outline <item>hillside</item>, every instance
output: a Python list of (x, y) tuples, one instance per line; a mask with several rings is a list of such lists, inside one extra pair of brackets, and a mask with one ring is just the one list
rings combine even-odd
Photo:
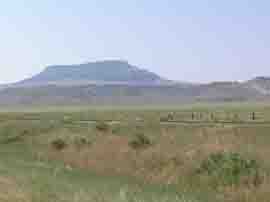
[(233, 82), (229, 81), (223, 82), (214, 82), (206, 84), (201, 84), (170, 81), (162, 78), (156, 74), (129, 64), (126, 62), (118, 60), (114, 61), (105, 61), (82, 64), (78, 65), (50, 66), (39, 74), (33, 77), (14, 84), (0, 86), (0, 105), (61, 105), (65, 104), (68, 105), (73, 104), (78, 105), (82, 104), (91, 105), (176, 105), (185, 103), (200, 102), (217, 102), (266, 101), (270, 100), (270, 78), (266, 77), (259, 77), (243, 82)]
[(49, 66), (43, 71), (39, 74), (33, 77), (18, 83), (20, 85), (35, 85), (58, 84), (67, 84), (65, 85), (79, 84), (79, 85), (88, 83), (95, 84), (135, 84), (133, 85), (149, 84), (149, 85), (162, 83), (166, 81), (156, 74), (129, 64), (128, 62), (117, 60), (104, 61), (88, 63), (76, 65), (67, 65)]
[(155, 86), (147, 85), (131, 85), (117, 84), (96, 85), (92, 84), (82, 85), (44, 85), (46, 86), (17, 87), (7, 88), (0, 91), (0, 105), (65, 105), (75, 104), (76, 105), (116, 105), (120, 106), (125, 105), (176, 105), (195, 102), (217, 102), (262, 101), (270, 100), (268, 95), (262, 94), (249, 83), (226, 84), (222, 83), (216, 83), (200, 85), (153, 85)]
[(256, 77), (256, 78), (251, 80), (247, 82), (246, 83), (247, 87), (248, 85), (249, 87), (254, 89), (261, 94), (267, 96), (265, 95), (270, 95), (270, 77)]

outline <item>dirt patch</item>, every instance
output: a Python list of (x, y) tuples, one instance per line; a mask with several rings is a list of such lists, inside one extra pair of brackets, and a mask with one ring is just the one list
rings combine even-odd
[(30, 202), (31, 200), (31, 199), (27, 193), (18, 186), (15, 181), (9, 178), (0, 176), (0, 201), (3, 202)]
[(98, 137), (92, 145), (83, 149), (79, 151), (75, 147), (70, 147), (60, 152), (52, 152), (53, 157), (64, 161), (67, 165), (83, 168), (88, 168), (96, 171), (103, 174), (117, 173), (124, 174), (128, 174), (134, 170), (134, 161), (136, 158), (136, 153), (129, 145), (129, 139), (125, 137), (116, 136), (113, 135), (103, 136)]

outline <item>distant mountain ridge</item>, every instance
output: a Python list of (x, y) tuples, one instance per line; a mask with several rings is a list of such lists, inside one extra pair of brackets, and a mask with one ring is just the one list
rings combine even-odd
[(109, 105), (177, 105), (182, 103), (203, 102), (219, 102), (266, 101), (270, 101), (270, 77), (261, 76), (250, 80), (241, 82), (236, 81), (213, 82), (206, 84), (170, 81), (156, 74), (129, 64), (128, 62), (117, 60), (110, 60), (76, 65), (65, 65), (49, 66), (39, 74), (30, 78), (14, 84), (9, 84), (0, 86), (0, 105), (45, 105), (64, 104), (68, 105), (72, 104)]
[(132, 84), (136, 85), (145, 84), (160, 84), (168, 82), (167, 80), (162, 78), (158, 75), (149, 71), (137, 67), (129, 64), (128, 62), (119, 60), (106, 60), (108, 61), (103, 61), (73, 65), (63, 65), (51, 66), (47, 67), (44, 71), (37, 75), (29, 79), (19, 82), (18, 84), (30, 85), (34, 85), (55, 84), (83, 84), (87, 83), (98, 84)]

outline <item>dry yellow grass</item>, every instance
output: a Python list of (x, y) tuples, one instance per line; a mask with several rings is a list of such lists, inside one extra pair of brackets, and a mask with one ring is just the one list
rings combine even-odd
[[(202, 195), (209, 195), (213, 201), (232, 202), (268, 202), (270, 197), (270, 182), (269, 174), (270, 163), (269, 159), (270, 149), (270, 140), (269, 136), (270, 126), (264, 126), (248, 125), (244, 126), (231, 124), (225, 125), (218, 124), (202, 125), (161, 125), (157, 122), (140, 125), (131, 121), (121, 125), (113, 126), (106, 131), (98, 131), (94, 125), (73, 125), (69, 123), (65, 125), (57, 125), (57, 129), (43, 130), (34, 129), (34, 135), (22, 142), (37, 156), (38, 161), (47, 160), (56, 160), (64, 163), (70, 172), (75, 172), (76, 168), (82, 168), (82, 170), (90, 170), (107, 177), (117, 175), (117, 176), (134, 177), (139, 179), (146, 183), (165, 184), (171, 184), (179, 190), (198, 191), (202, 192)], [(224, 152), (233, 152), (241, 155), (245, 159), (255, 159), (263, 169), (264, 178), (260, 186), (252, 187), (244, 183), (236, 186), (220, 185), (216, 186), (207, 174), (198, 180), (194, 178), (194, 172), (209, 155)], [(14, 180), (4, 178), (0, 180), (0, 187), (4, 187), (0, 193), (0, 202), (7, 200), (16, 201), (31, 201), (31, 194), (27, 194), (27, 190), (22, 190)], [(137, 149), (130, 146), (130, 142), (138, 133), (142, 133), (150, 139), (152, 144), (149, 146)], [(66, 141), (68, 146), (60, 151), (52, 148), (50, 144), (54, 138), (61, 138)], [(88, 196), (87, 191), (75, 191), (70, 200), (81, 201)], [(86, 137), (91, 143), (78, 148), (74, 141), (78, 137)], [(60, 175), (61, 169), (55, 171), (59, 172), (54, 175), (56, 176)], [(43, 135), (35, 135), (39, 133)]]
[(3, 202), (31, 202), (31, 198), (30, 196), (22, 187), (18, 186), (15, 181), (9, 178), (0, 176), (0, 201)]

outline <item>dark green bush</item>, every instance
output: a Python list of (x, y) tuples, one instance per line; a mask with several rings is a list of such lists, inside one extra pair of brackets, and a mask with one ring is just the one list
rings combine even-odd
[(201, 163), (200, 167), (196, 170), (198, 174), (203, 175), (207, 175), (211, 177), (219, 183), (217, 184), (230, 185), (236, 185), (241, 183), (245, 183), (251, 185), (258, 186), (261, 182), (260, 168), (257, 161), (253, 159), (243, 158), (240, 154), (236, 153), (226, 152), (222, 152), (218, 153), (212, 154)]
[(106, 123), (106, 122), (100, 121), (102, 122), (98, 122), (96, 125), (96, 129), (100, 131), (108, 131), (110, 127), (109, 124)]
[(151, 145), (151, 141), (146, 135), (142, 133), (137, 133), (139, 134), (136, 134), (135, 138), (130, 141), (129, 144), (132, 148), (137, 149), (145, 148), (146, 147)]
[(55, 149), (60, 151), (61, 150), (65, 149), (67, 147), (67, 143), (62, 139), (60, 138), (58, 138), (56, 139), (51, 142), (51, 146)]

